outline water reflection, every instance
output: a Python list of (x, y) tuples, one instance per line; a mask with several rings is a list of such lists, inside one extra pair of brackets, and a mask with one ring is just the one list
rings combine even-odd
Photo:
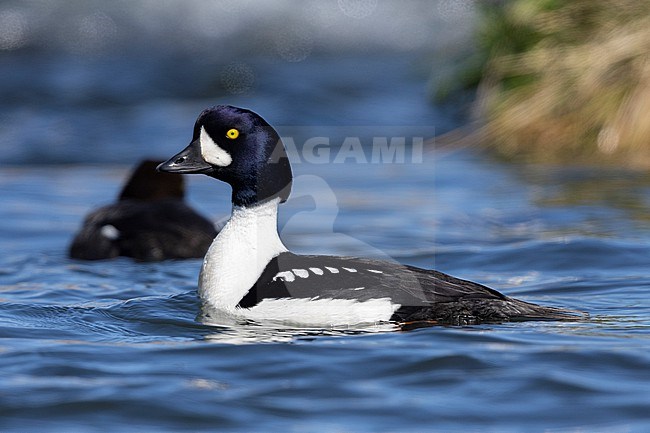
[(281, 323), (273, 324), (261, 324), (250, 321), (242, 322), (232, 318), (216, 317), (214, 313), (210, 314), (203, 311), (197, 319), (214, 329), (215, 332), (204, 336), (205, 340), (211, 342), (238, 345), (264, 343), (289, 343), (299, 341), (308, 341), (320, 337), (333, 337), (393, 332), (401, 330), (399, 325), (391, 323), (375, 324), (364, 326), (352, 327), (344, 329), (336, 328), (329, 329), (300, 327), (285, 325)]
[(599, 208), (598, 213), (602, 215), (603, 209), (611, 209), (624, 212), (623, 218), (619, 215), (610, 215), (620, 221), (627, 221), (632, 220), (640, 223), (647, 230), (650, 226), (650, 173), (638, 170), (624, 170), (612, 168), (582, 167), (555, 167), (526, 165), (522, 167), (514, 167), (517, 173), (534, 191), (534, 203), (543, 208), (554, 208), (584, 206)]

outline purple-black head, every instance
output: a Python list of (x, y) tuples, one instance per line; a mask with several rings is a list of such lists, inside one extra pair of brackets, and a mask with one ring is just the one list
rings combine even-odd
[(230, 184), (233, 190), (232, 201), (235, 206), (249, 206), (279, 197), (283, 203), (289, 197), (292, 181), (292, 172), (284, 146), (278, 134), (262, 117), (250, 110), (226, 105), (219, 105), (204, 110), (198, 117), (195, 124), (192, 141), (185, 149), (157, 167), (158, 171), (181, 173), (202, 173)]

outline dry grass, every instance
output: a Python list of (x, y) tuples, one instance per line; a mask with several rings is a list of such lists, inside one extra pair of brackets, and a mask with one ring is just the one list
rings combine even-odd
[(506, 157), (531, 160), (564, 161), (611, 162), (633, 166), (650, 166), (650, 0), (575, 0), (567, 3), (548, 0), (516, 0), (501, 8), (486, 20), (483, 36), (491, 52), (479, 88), (476, 110), (483, 122), (478, 133), (482, 141)]

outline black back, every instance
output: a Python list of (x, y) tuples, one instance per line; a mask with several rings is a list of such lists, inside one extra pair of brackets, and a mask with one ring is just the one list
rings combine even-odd
[[(390, 319), (399, 322), (429, 322), (460, 325), (493, 322), (528, 320), (576, 320), (583, 317), (580, 313), (558, 308), (541, 306), (510, 298), (486, 286), (439, 272), (396, 263), (350, 257), (304, 256), (286, 252), (271, 260), (256, 283), (239, 303), (239, 307), (252, 308), (264, 299), (291, 298), (337, 299), (349, 299), (363, 302), (374, 299), (387, 298), (394, 304), (401, 305)], [(308, 271), (308, 277), (302, 278), (294, 274), (293, 281), (286, 281), (277, 274), (296, 269)], [(318, 275), (308, 268), (316, 268), (322, 271), (322, 275)], [(329, 272), (326, 267), (337, 269), (338, 273)], [(349, 271), (343, 268), (354, 269)]]
[[(480, 284), (455, 278), (442, 273), (384, 261), (347, 257), (300, 255), (285, 252), (271, 260), (258, 280), (256, 284), (240, 302), (240, 307), (249, 308), (265, 298), (315, 298), (352, 299), (363, 301), (380, 298), (390, 298), (392, 302), (407, 306), (426, 306), (436, 303), (454, 302), (461, 298), (475, 298), (506, 299), (500, 293)], [(293, 281), (286, 281), (282, 278), (273, 279), (278, 273), (292, 270), (299, 269), (308, 271), (308, 278), (302, 278), (294, 275)], [(322, 275), (316, 274), (308, 268), (316, 268), (322, 270)], [(326, 268), (338, 269), (338, 273), (333, 273)]]

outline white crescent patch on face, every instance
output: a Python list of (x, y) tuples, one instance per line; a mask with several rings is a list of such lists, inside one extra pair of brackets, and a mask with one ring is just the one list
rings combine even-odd
[(201, 154), (204, 160), (212, 165), (224, 167), (232, 163), (232, 158), (230, 154), (222, 148), (218, 146), (206, 131), (202, 125), (200, 133), (200, 140)]

